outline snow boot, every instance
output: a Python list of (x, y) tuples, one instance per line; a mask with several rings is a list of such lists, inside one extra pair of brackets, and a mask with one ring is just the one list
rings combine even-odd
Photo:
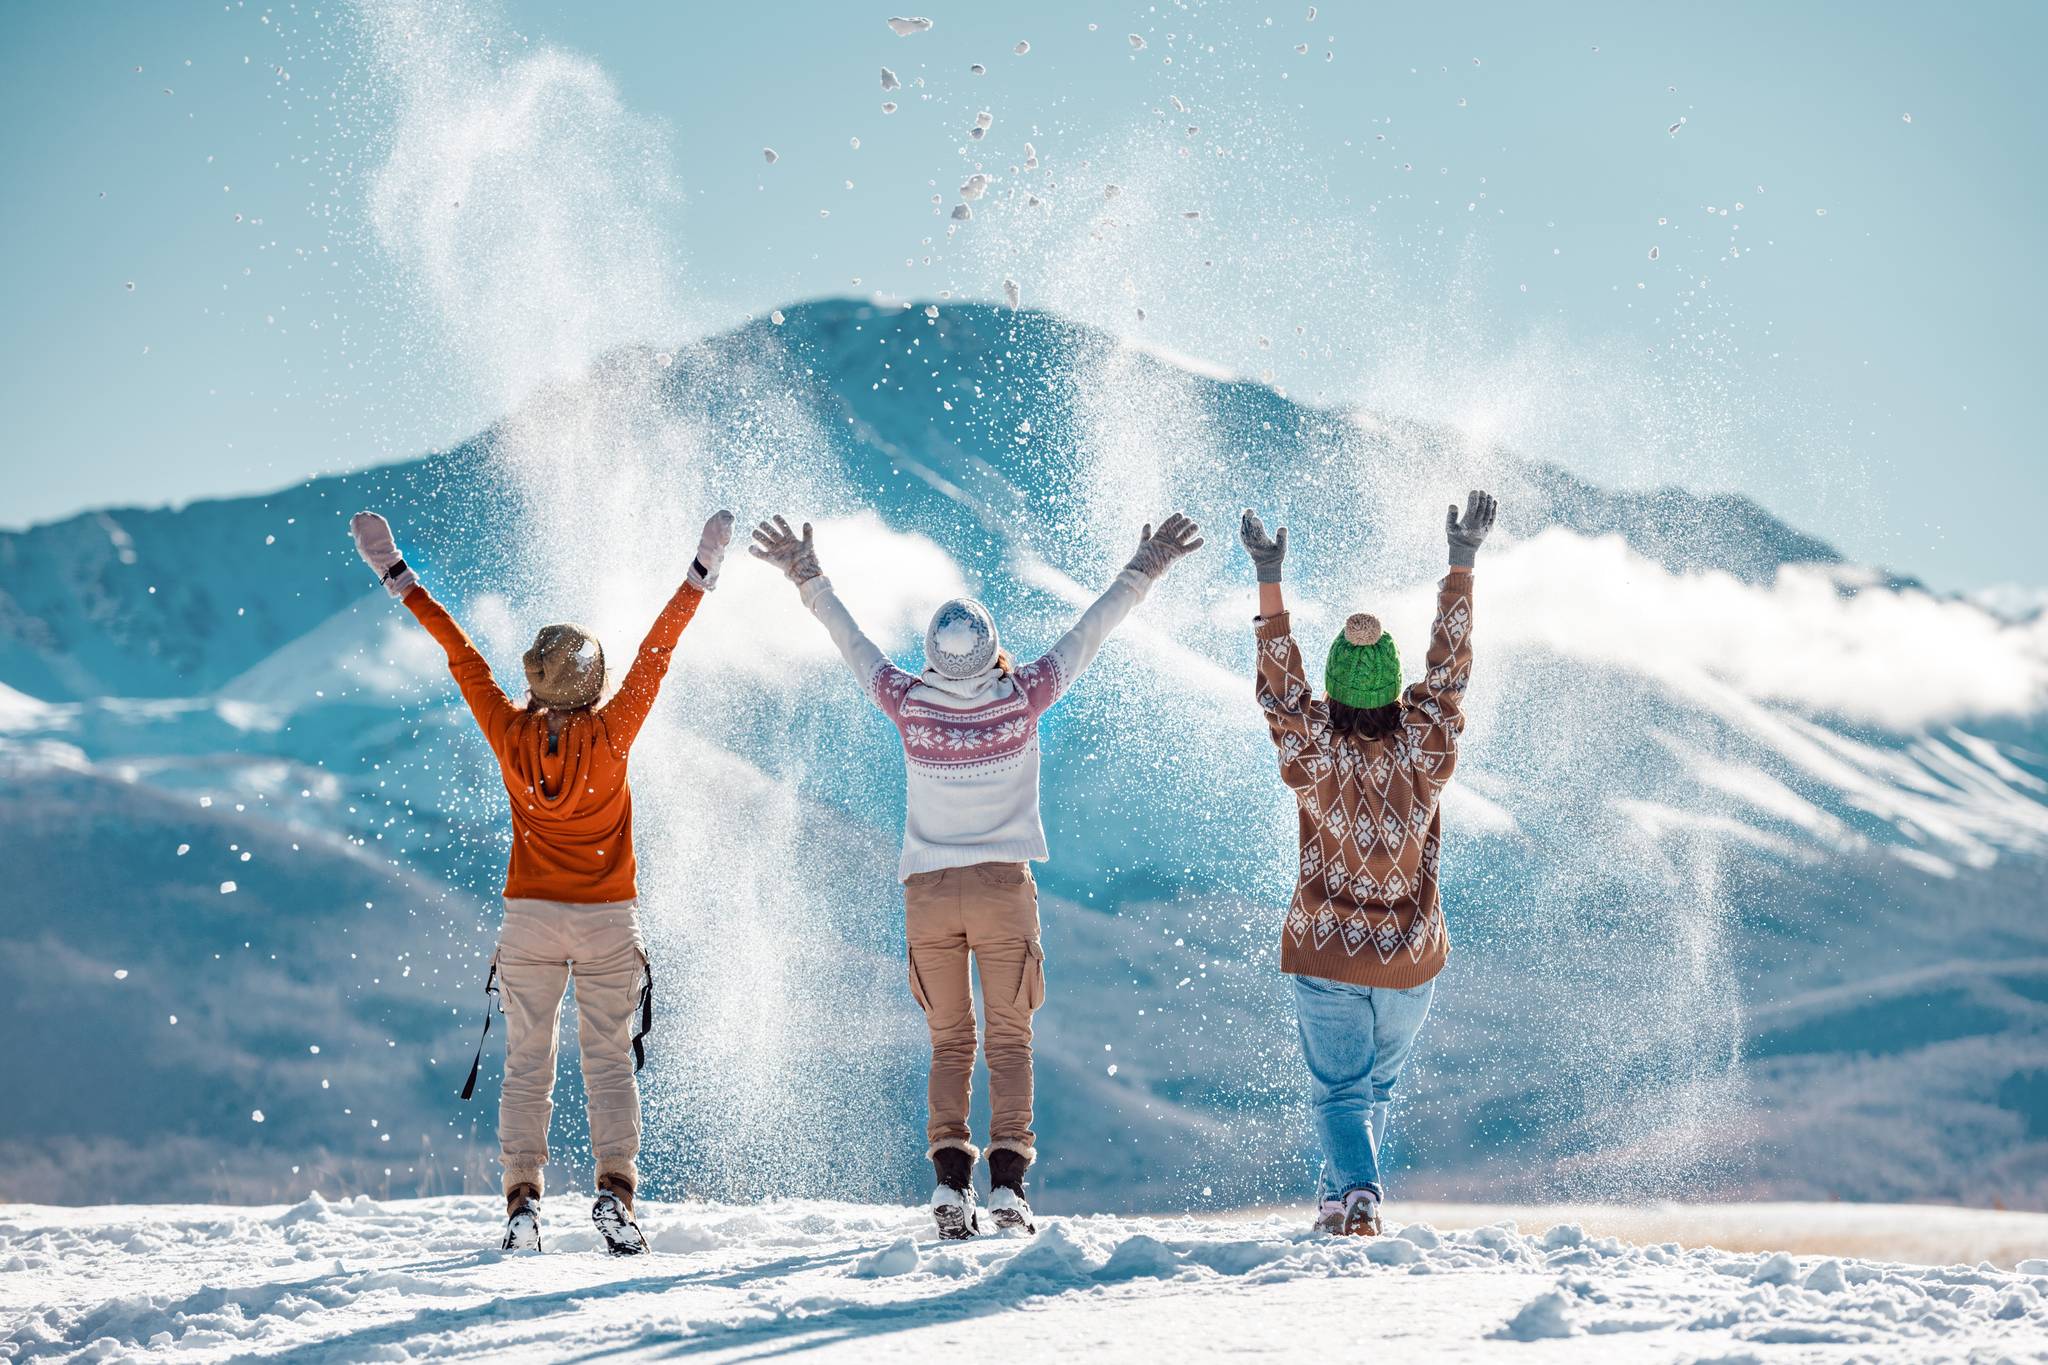
[(939, 1235), (943, 1240), (966, 1240), (981, 1232), (972, 1177), (975, 1153), (955, 1147), (943, 1147), (931, 1153), (937, 1180), (930, 1204)]
[(1032, 1212), (1025, 1196), (1025, 1174), (1033, 1158), (1010, 1147), (991, 1148), (987, 1155), (991, 1184), (988, 1206), (992, 1220), (999, 1231), (1035, 1234)]
[(539, 1209), (540, 1190), (529, 1184), (519, 1184), (507, 1191), (508, 1222), (500, 1248), (505, 1251), (538, 1252), (542, 1249), (540, 1232)]
[(633, 1188), (618, 1176), (604, 1176), (599, 1179), (599, 1189), (592, 1211), (592, 1218), (611, 1256), (645, 1255), (650, 1249), (632, 1214)]
[(1342, 1233), (1346, 1235), (1372, 1237), (1381, 1234), (1382, 1226), (1377, 1192), (1366, 1186), (1347, 1191), (1342, 1201), (1343, 1217)]
[(1330, 1236), (1340, 1236), (1345, 1234), (1345, 1209), (1342, 1200), (1324, 1199), (1319, 1202), (1314, 1225), (1316, 1232)]

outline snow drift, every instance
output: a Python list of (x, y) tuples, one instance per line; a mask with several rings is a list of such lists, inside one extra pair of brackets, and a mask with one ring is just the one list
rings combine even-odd
[(1225, 1359), (1348, 1325), (1393, 1356), (1534, 1358), (1525, 1342), (1565, 1341), (1572, 1360), (1723, 1359), (2023, 1358), (2048, 1330), (2048, 1261), (1918, 1268), (1859, 1259), (1632, 1244), (1564, 1223), (1525, 1233), (1511, 1221), (1460, 1228), (1414, 1222), (1376, 1240), (1311, 1237), (1297, 1218), (1051, 1219), (1035, 1239), (934, 1243), (922, 1209), (778, 1201), (763, 1206), (659, 1205), (644, 1211), (655, 1254), (626, 1260), (604, 1257), (581, 1211), (548, 1227), (549, 1254), (525, 1257), (477, 1250), (496, 1234), (486, 1200), (330, 1201), (313, 1196), (291, 1207), (70, 1210), (0, 1205), (0, 1353), (16, 1360), (554, 1358), (745, 1360), (793, 1352), (834, 1361), (946, 1354), (1000, 1332), (1006, 1359), (1054, 1359), (1084, 1339), (1097, 1358)]

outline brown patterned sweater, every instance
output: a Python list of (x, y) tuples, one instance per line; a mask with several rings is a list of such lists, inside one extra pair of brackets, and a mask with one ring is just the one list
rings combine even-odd
[(1312, 695), (1286, 614), (1257, 620), (1257, 696), (1280, 754), (1280, 774), (1298, 802), (1300, 852), (1298, 881), (1281, 934), (1281, 970), (1290, 974), (1323, 977), (1363, 986), (1408, 989), (1431, 979), (1442, 969), (1450, 949), (1439, 899), (1440, 795), (1454, 768), (1463, 721), (1460, 704), (1471, 666), (1471, 570), (1454, 567), (1440, 583), (1438, 606), (1422, 679), (1402, 695), (1403, 727), (1383, 740), (1338, 735), (1330, 728), (1327, 702)]

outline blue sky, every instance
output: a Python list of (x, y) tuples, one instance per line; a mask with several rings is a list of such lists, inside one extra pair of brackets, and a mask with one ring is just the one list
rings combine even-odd
[[(1295, 394), (1442, 419), (1609, 480), (1739, 488), (1850, 552), (1959, 588), (2047, 580), (2033, 527), (2048, 519), (2037, 388), (2048, 281), (2038, 248), (2048, 116), (2030, 92), (2048, 13), (2033, 5), (1526, 6), (1280, 5), (919, 3), (933, 30), (899, 39), (883, 6), (811, 3), (732, 7), (510, 3), (476, 21), (508, 61), (550, 45), (594, 61), (652, 133), (679, 190), (661, 221), (675, 254), (682, 331), (709, 331), (791, 300), (825, 294), (999, 298), (1002, 283), (1139, 340), (1271, 379)], [(405, 456), (474, 431), (503, 395), (446, 382), (396, 264), (361, 229), (365, 174), (380, 158), (391, 116), (347, 3), (12, 5), (0, 9), (0, 249), (10, 264), (0, 370), (9, 489), (0, 524), (21, 525), (96, 505), (182, 501)], [(1027, 181), (1090, 213), (1034, 224), (1013, 192)], [(996, 182), (973, 221), (948, 231), (960, 181), (979, 168)], [(1109, 242), (1073, 234), (1096, 219), (1106, 182), (1127, 187)], [(1011, 172), (1028, 140), (1044, 162), (1037, 179)], [(984, 142), (964, 135), (981, 109), (995, 118)], [(906, 83), (885, 97), (883, 64)]]

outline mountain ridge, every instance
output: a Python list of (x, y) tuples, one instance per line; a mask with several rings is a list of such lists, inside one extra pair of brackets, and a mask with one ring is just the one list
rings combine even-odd
[[(0, 535), (0, 683), (51, 701), (98, 695), (170, 696), (221, 681), (221, 668), (207, 659), (201, 642), (246, 665), (346, 602), (347, 545), (337, 539), (306, 546), (299, 519), (346, 517), (345, 494), (408, 509), (415, 553), (434, 554), (442, 526), (466, 529), (492, 512), (490, 463), (502, 422), (445, 451), (287, 484), (265, 493), (196, 500), (178, 507), (106, 507)], [(847, 442), (851, 464), (870, 472), (893, 460), (934, 457), (933, 448), (913, 452), (878, 435), (886, 427), (856, 390), (882, 370), (859, 363), (852, 332), (872, 323), (882, 339), (928, 327), (941, 340), (985, 358), (998, 350), (1023, 359), (1008, 376), (1013, 393), (1047, 384), (1048, 355), (1099, 357), (1118, 351), (1115, 339), (1046, 313), (977, 304), (947, 305), (935, 319), (915, 305), (889, 310), (847, 299), (789, 307), (781, 325), (755, 319), (676, 353), (667, 368), (652, 350), (616, 353), (598, 369), (662, 375), (673, 393), (758, 364), (798, 396), (841, 409), (861, 435)], [(1673, 569), (1726, 571), (1747, 582), (1765, 582), (1783, 564), (1843, 565), (1833, 547), (1784, 523), (1743, 493), (1695, 493), (1672, 486), (1612, 493), (1552, 465), (1516, 462), (1536, 500), (1507, 510), (1507, 527), (1524, 536), (1555, 522), (1586, 534), (1618, 534), (1640, 553)], [(1227, 439), (1285, 413), (1277, 465), (1291, 458), (1305, 429), (1337, 434), (1355, 415), (1297, 404), (1254, 382), (1189, 375), (1184, 379), (1217, 414)], [(1361, 413), (1356, 419), (1390, 435), (1378, 441), (1437, 451), (1455, 442), (1451, 433)], [(305, 573), (317, 564), (327, 587), (300, 612), (261, 585), (265, 576)], [(981, 459), (1004, 478), (1024, 473), (1027, 491), (1046, 493), (1009, 442), (990, 442)], [(261, 545), (231, 543), (225, 529), (251, 508), (275, 514), (276, 526)], [(967, 411), (972, 389), (949, 388), (963, 412), (954, 428), (989, 425), (982, 411)], [(208, 639), (231, 605), (242, 617), (225, 640)], [(959, 474), (960, 451), (938, 449), (934, 461), (945, 474)], [(1872, 579), (1895, 589), (1919, 587), (1911, 578), (1879, 574)], [(183, 575), (162, 561), (181, 555), (204, 571)], [(1123, 362), (1155, 368), (1167, 363), (1136, 352)], [(690, 408), (705, 398), (679, 393), (676, 406)]]

